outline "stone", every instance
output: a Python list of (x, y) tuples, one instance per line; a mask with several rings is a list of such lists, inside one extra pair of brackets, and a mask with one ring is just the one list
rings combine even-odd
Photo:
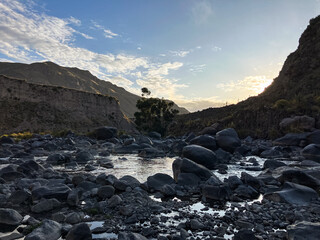
[(170, 197), (176, 195), (176, 190), (170, 185), (166, 184), (162, 186), (160, 190), (161, 193), (166, 197)]
[(219, 147), (228, 152), (232, 153), (234, 152), (236, 148), (241, 146), (241, 142), (236, 131), (232, 128), (228, 128), (217, 132), (216, 136), (216, 140)]
[(73, 189), (71, 189), (73, 190), (69, 192), (67, 199), (67, 204), (70, 206), (77, 206), (79, 203), (79, 190)]
[(209, 200), (224, 201), (228, 199), (229, 199), (230, 193), (230, 189), (226, 186), (221, 186), (205, 185), (202, 189), (202, 196)]
[(9, 201), (14, 204), (18, 204), (18, 205), (23, 203), (27, 201), (31, 196), (31, 193), (29, 191), (23, 190), (19, 190), (12, 192), (12, 193), (9, 198), (8, 201)]
[(315, 223), (304, 221), (291, 225), (287, 226), (287, 239), (290, 240), (302, 240), (306, 239), (311, 240), (318, 240), (320, 235), (320, 224), (319, 222)]
[(248, 229), (240, 229), (236, 234), (235, 232), (234, 239), (235, 240), (257, 240), (257, 239), (252, 231)]
[(80, 223), (83, 219), (84, 218), (84, 214), (81, 212), (72, 212), (68, 214), (65, 219), (65, 222), (71, 224), (75, 224)]
[(60, 201), (64, 201), (67, 199), (68, 195), (71, 190), (67, 185), (63, 184), (58, 184), (54, 185), (46, 186), (41, 186), (32, 190), (31, 194), (33, 200), (38, 200), (42, 198), (50, 199), (51, 198), (55, 198)]
[(204, 228), (204, 225), (196, 219), (192, 219), (191, 221), (190, 219), (190, 226), (192, 230), (199, 230)]
[(118, 132), (116, 128), (112, 127), (111, 127), (103, 126), (105, 127), (100, 127), (96, 129), (93, 131), (93, 135), (99, 140), (106, 140), (117, 137)]
[(205, 181), (209, 179), (210, 177), (214, 175), (210, 170), (205, 167), (190, 160), (186, 158), (178, 158), (173, 162), (172, 166), (174, 179), (177, 181), (178, 181), (178, 177), (180, 173), (192, 173), (199, 177), (201, 180)]
[(243, 184), (243, 183), (239, 177), (235, 176), (230, 176), (228, 179), (227, 184), (228, 182), (229, 187), (233, 190), (237, 188), (239, 186)]
[(255, 199), (259, 197), (259, 193), (253, 188), (251, 186), (243, 185), (239, 185), (234, 191), (235, 194), (239, 197), (243, 199)]
[(14, 144), (15, 143), (14, 139), (6, 136), (2, 136), (0, 139), (0, 145), (5, 144)]
[(209, 135), (201, 135), (192, 139), (189, 143), (192, 145), (198, 145), (204, 147), (213, 151), (217, 150), (218, 147), (217, 146), (215, 138)]
[(289, 118), (285, 118), (281, 121), (279, 125), (281, 130), (284, 131), (293, 131), (291, 130), (300, 131), (312, 131), (315, 127), (315, 119), (311, 117), (305, 115), (303, 116), (296, 116)]
[(218, 163), (217, 158), (214, 152), (206, 148), (196, 145), (189, 145), (185, 147), (184, 147), (182, 152), (182, 156), (191, 160), (211, 170), (216, 168)]
[(118, 240), (147, 240), (147, 238), (137, 233), (133, 233), (131, 232), (127, 233), (123, 232), (120, 232), (118, 236)]
[(55, 165), (60, 165), (66, 163), (68, 161), (70, 161), (70, 157), (59, 153), (56, 153), (51, 155), (45, 160), (49, 163)]
[(93, 158), (92, 154), (88, 153), (90, 152), (85, 151), (81, 151), (77, 153), (75, 159), (76, 162), (79, 163), (86, 163), (91, 160), (93, 160)]
[(242, 172), (241, 175), (241, 181), (245, 184), (249, 185), (255, 189), (255, 190), (259, 191), (260, 188), (263, 184), (263, 182), (258, 179), (259, 178), (254, 177), (251, 175), (245, 172)]
[(306, 141), (308, 134), (309, 133), (289, 133), (284, 136), (273, 141), (274, 146), (275, 145), (286, 146), (301, 146), (302, 142), (302, 141)]
[(157, 132), (153, 131), (154, 132), (151, 132), (147, 135), (150, 137), (154, 139), (159, 139), (157, 140), (161, 139), (161, 134)]
[(306, 159), (315, 161), (320, 163), (320, 145), (318, 144), (310, 144), (303, 148), (302, 152), (301, 150), (301, 155), (306, 158)]
[(312, 132), (307, 135), (306, 140), (307, 138), (307, 143), (310, 144), (320, 144), (320, 130), (316, 130)]
[(129, 186), (133, 189), (140, 186), (141, 183), (135, 178), (129, 175), (126, 175), (122, 177), (118, 180), (122, 181), (126, 181)]
[(264, 194), (264, 198), (275, 202), (282, 202), (299, 205), (306, 205), (312, 200), (318, 198), (318, 195), (316, 191), (315, 191), (311, 188), (301, 185), (289, 182), (286, 182), (283, 186), (282, 190), (271, 193)]
[(168, 184), (173, 184), (175, 183), (174, 179), (170, 176), (166, 174), (160, 173), (158, 173), (152, 176), (149, 176), (147, 179), (147, 184), (149, 189), (152, 189), (158, 191), (165, 185)]
[(301, 170), (295, 169), (290, 169), (282, 172), (282, 173), (278, 179), (281, 183), (287, 182), (291, 182), (310, 187), (317, 191), (320, 190), (320, 180)]
[(90, 240), (92, 239), (92, 235), (91, 231), (89, 227), (86, 223), (81, 223), (76, 225), (75, 225), (71, 228), (66, 237), (66, 240)]
[(263, 169), (273, 169), (284, 166), (288, 166), (286, 164), (280, 161), (271, 159), (269, 159), (265, 161), (264, 164)]
[(178, 177), (178, 179), (177, 184), (183, 186), (197, 186), (201, 180), (198, 176), (192, 173), (180, 173)]
[(19, 225), (23, 218), (16, 210), (7, 208), (0, 208), (0, 224), (12, 225), (14, 226)]
[(98, 189), (97, 195), (102, 199), (105, 200), (103, 199), (109, 198), (113, 196), (115, 192), (115, 188), (113, 186), (107, 185), (105, 186), (103, 186), (99, 188)]
[(223, 150), (224, 149), (219, 148), (219, 149), (215, 151), (216, 156), (219, 163), (225, 163), (225, 164), (229, 163), (232, 157), (232, 154), (228, 152)]
[(59, 239), (61, 235), (61, 231), (62, 227), (59, 223), (51, 220), (44, 220), (40, 226), (34, 230), (29, 234), (25, 237), (25, 240), (55, 240)]
[(96, 183), (89, 181), (84, 181), (80, 182), (77, 186), (78, 189), (80, 189), (80, 188), (84, 190), (85, 191), (90, 191), (98, 187)]
[(113, 195), (110, 199), (109, 198), (107, 202), (108, 206), (108, 207), (113, 208), (121, 204), (122, 202), (122, 200), (120, 196), (118, 195)]
[(53, 199), (44, 199), (35, 205), (31, 207), (31, 211), (35, 213), (41, 213), (50, 211), (61, 206), (61, 204), (57, 199), (51, 198)]

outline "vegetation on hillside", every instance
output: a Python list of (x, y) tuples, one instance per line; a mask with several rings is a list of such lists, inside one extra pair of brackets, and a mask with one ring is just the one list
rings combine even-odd
[(147, 132), (155, 131), (160, 133), (162, 136), (165, 135), (167, 128), (179, 111), (172, 108), (174, 104), (172, 101), (168, 101), (163, 99), (148, 97), (152, 93), (146, 88), (142, 88), (142, 98), (138, 99), (136, 106), (140, 111), (134, 114), (137, 127), (140, 131)]

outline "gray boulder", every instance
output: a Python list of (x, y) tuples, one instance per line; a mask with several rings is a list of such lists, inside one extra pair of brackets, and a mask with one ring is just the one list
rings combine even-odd
[(281, 121), (279, 125), (281, 130), (284, 131), (289, 131), (292, 129), (303, 131), (312, 131), (315, 127), (315, 119), (311, 117), (305, 115), (303, 116), (296, 116), (289, 118), (285, 118)]
[(290, 169), (282, 172), (281, 176), (277, 179), (282, 183), (287, 182), (291, 182), (310, 187), (317, 191), (320, 190), (320, 181), (316, 178), (305, 172), (301, 170), (295, 169)]
[(197, 186), (201, 180), (198, 176), (192, 173), (180, 173), (178, 177), (178, 179), (177, 184), (183, 186)]
[(61, 204), (58, 200), (53, 198), (54, 199), (44, 199), (35, 205), (31, 207), (31, 211), (35, 213), (41, 213), (50, 211), (61, 206)]
[(29, 234), (25, 237), (25, 240), (55, 240), (59, 239), (61, 235), (61, 231), (62, 227), (59, 223), (51, 220), (44, 220), (40, 226), (34, 230)]
[(320, 232), (320, 224), (319, 222), (315, 223), (304, 221), (291, 225), (287, 226), (287, 236), (288, 240), (306, 240), (304, 239), (313, 240), (319, 240)]
[(206, 148), (196, 145), (189, 145), (185, 147), (184, 146), (182, 153), (183, 157), (187, 158), (197, 163), (202, 165), (211, 170), (216, 168), (218, 161), (216, 156), (214, 152)]
[(216, 141), (214, 137), (209, 135), (201, 135), (192, 139), (189, 143), (193, 145), (198, 145), (204, 147), (213, 151), (217, 150), (217, 146)]
[(85, 163), (91, 160), (93, 160), (93, 158), (92, 154), (86, 151), (81, 151), (77, 153), (75, 159), (76, 162), (79, 163)]
[(116, 128), (112, 127), (108, 127), (104, 126), (106, 127), (101, 127), (94, 130), (93, 135), (99, 140), (107, 140), (112, 138), (117, 137), (118, 132)]
[(203, 197), (205, 197), (207, 201), (209, 200), (220, 201), (224, 201), (228, 199), (229, 199), (230, 194), (230, 190), (229, 187), (223, 185), (221, 186), (205, 185), (202, 189), (202, 193)]
[(166, 174), (160, 173), (158, 173), (152, 176), (149, 176), (147, 179), (147, 183), (148, 187), (151, 191), (151, 189), (158, 191), (165, 185), (168, 184), (173, 184), (175, 183), (174, 179), (170, 176)]
[(316, 191), (315, 191), (311, 188), (301, 185), (289, 182), (286, 182), (283, 186), (282, 190), (271, 193), (264, 194), (264, 198), (275, 202), (282, 202), (299, 205), (306, 205), (312, 200), (318, 198), (318, 195)]
[(0, 208), (0, 224), (12, 225), (13, 226), (19, 225), (23, 218), (16, 210), (7, 208)]
[(55, 184), (57, 185), (52, 185), (42, 186), (34, 189), (31, 194), (33, 200), (38, 200), (42, 198), (50, 199), (51, 198), (55, 198), (60, 201), (64, 201), (67, 199), (68, 195), (71, 190), (67, 185), (63, 184)]
[(66, 237), (66, 240), (90, 240), (92, 239), (92, 235), (91, 231), (89, 227), (86, 223), (79, 223), (81, 224), (74, 225), (68, 233)]
[(118, 236), (118, 240), (147, 240), (147, 238), (137, 233), (135, 233), (129, 232), (131, 233), (120, 232)]
[(113, 186), (107, 185), (105, 186), (103, 186), (98, 189), (97, 195), (102, 199), (104, 199), (109, 198), (113, 196), (115, 192), (115, 188)]
[(286, 146), (301, 146), (302, 143), (303, 145), (303, 141), (305, 142), (308, 135), (308, 133), (289, 133), (284, 136), (273, 141), (274, 146), (275, 145)]
[(241, 146), (241, 142), (236, 131), (232, 128), (228, 128), (221, 131), (217, 132), (216, 136), (216, 140), (219, 147), (220, 147), (224, 150), (229, 152), (232, 153), (234, 152), (236, 148)]
[(266, 169), (274, 169), (279, 167), (286, 166), (286, 164), (280, 161), (276, 160), (269, 159), (265, 161), (264, 164), (263, 168)]
[(320, 145), (318, 144), (309, 144), (301, 151), (301, 155), (305, 157), (307, 159), (312, 160), (318, 162), (320, 162)]
[(173, 162), (172, 166), (174, 179), (177, 181), (180, 173), (192, 173), (199, 177), (200, 179), (205, 181), (206, 180), (210, 178), (213, 174), (210, 170), (205, 167), (190, 160), (186, 158), (178, 158)]

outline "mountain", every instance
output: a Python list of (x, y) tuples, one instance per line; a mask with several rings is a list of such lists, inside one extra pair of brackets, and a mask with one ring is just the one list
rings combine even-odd
[(300, 115), (308, 115), (314, 118), (319, 124), (320, 114), (320, 16), (310, 20), (307, 28), (300, 37), (298, 49), (288, 56), (278, 77), (274, 79), (273, 83), (268, 87), (259, 95), (248, 99), (237, 104), (219, 108), (210, 108), (199, 112), (187, 114), (182, 117), (178, 117), (175, 124), (171, 129), (171, 133), (179, 135), (189, 131), (199, 131), (206, 127), (218, 122), (225, 127), (233, 127), (244, 137), (249, 135), (257, 137), (274, 138), (282, 134), (279, 124), (282, 119), (287, 117)]
[[(51, 62), (44, 62), (28, 64), (16, 63), (0, 62), (0, 74), (13, 78), (24, 79), (28, 82), (32, 83), (56, 86), (60, 86), (62, 87), (100, 94), (108, 95), (116, 98), (119, 100), (121, 111), (130, 118), (132, 118), (137, 110), (136, 105), (135, 107), (137, 101), (140, 97), (127, 91), (123, 88), (117, 86), (107, 81), (100, 80), (88, 71), (82, 70), (75, 68), (63, 67)], [(185, 114), (189, 112), (185, 109), (174, 105), (174, 108), (178, 110), (180, 114)]]
[(71, 130), (84, 133), (92, 131), (96, 127), (107, 125), (116, 127), (127, 132), (134, 132), (135, 128), (129, 119), (122, 113), (117, 99), (109, 96), (60, 87), (42, 85), (29, 83), (24, 80), (9, 78), (0, 74), (0, 134), (29, 131), (34, 132)]

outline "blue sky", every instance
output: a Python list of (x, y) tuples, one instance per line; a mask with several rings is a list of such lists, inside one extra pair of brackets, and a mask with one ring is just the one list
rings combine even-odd
[(297, 48), (300, 35), (307, 26), (310, 19), (320, 14), (320, 0), (231, 0), (227, 1), (217, 0), (164, 0), (160, 1), (136, 0), (81, 1), (45, 0), (27, 0), (23, 1), (11, 0), (0, 0), (0, 60), (29, 63), (39, 61), (53, 61), (60, 65), (85, 69), (102, 79), (110, 81), (139, 95), (141, 87), (149, 87), (153, 96), (168, 98), (192, 111), (237, 102), (259, 93), (277, 76), (288, 54)]

